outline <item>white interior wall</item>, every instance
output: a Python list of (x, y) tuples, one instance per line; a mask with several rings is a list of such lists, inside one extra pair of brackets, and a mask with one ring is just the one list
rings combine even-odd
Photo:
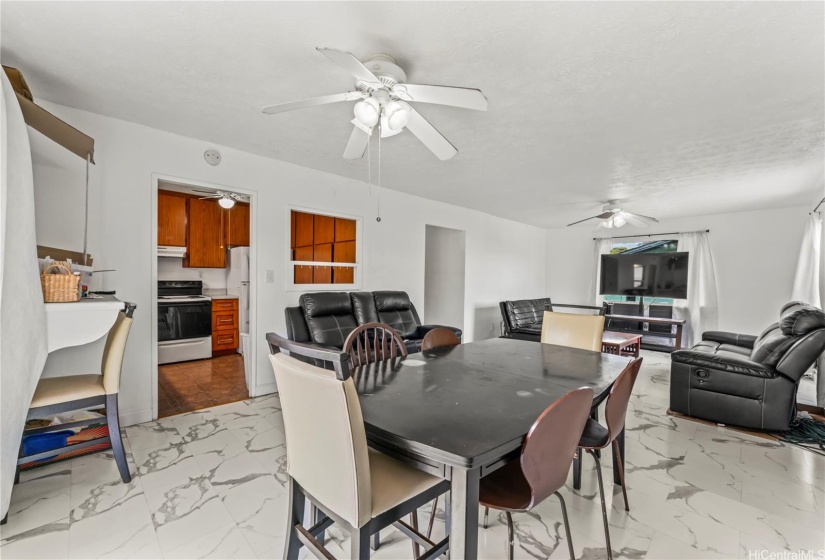
[[(780, 307), (790, 301), (794, 275), (806, 217), (811, 207), (797, 207), (762, 211), (710, 215), (667, 220), (648, 228), (623, 227), (616, 231), (616, 235), (652, 234), (659, 232), (677, 232), (710, 229), (709, 236), (716, 274), (719, 304), (719, 330), (756, 334), (777, 320)], [(592, 232), (592, 227), (585, 226), (547, 230), (547, 295), (555, 301), (566, 303), (587, 303), (594, 267), (594, 237), (607, 235)]]
[(182, 259), (169, 257), (159, 257), (157, 263), (157, 280), (202, 280), (204, 289), (226, 289), (227, 282), (226, 275), (226, 269), (214, 268), (186, 268), (182, 266)]
[(452, 326), (464, 329), (465, 263), (465, 232), (453, 229), (427, 225), (425, 237), (425, 279), (424, 306), (422, 320), (425, 324), (438, 324)]
[[(244, 190), (256, 195), (251, 224), (258, 243), (252, 249), (258, 260), (256, 291), (257, 392), (275, 389), (264, 337), (269, 330), (285, 334), (283, 308), (297, 303), (300, 292), (286, 292), (284, 279), (288, 244), (285, 234), (288, 204), (363, 217), (363, 289), (405, 289), (417, 306), (423, 307), (424, 283), (425, 224), (432, 224), (466, 231), (465, 341), (497, 335), (499, 327), (498, 301), (531, 296), (544, 291), (545, 230), (473, 211), (404, 194), (333, 175), (107, 117), (44, 102), (47, 109), (96, 139), (96, 166), (92, 167), (90, 243), (97, 267), (117, 269), (102, 276), (104, 289), (116, 289), (119, 297), (138, 304), (123, 367), (121, 412), (125, 425), (150, 419), (152, 398), (152, 278), (153, 175)], [(54, 204), (37, 207), (38, 233), (44, 236), (53, 234), (57, 218), (73, 227), (82, 227), (82, 214), (67, 214)], [(224, 159), (216, 168), (203, 161), (204, 150), (217, 147)], [(72, 360), (64, 354), (59, 372), (78, 373), (67, 366)], [(267, 269), (275, 272), (276, 283), (264, 283)], [(381, 199), (381, 223), (374, 219), (379, 195)], [(362, 166), (366, 177), (366, 160), (351, 165)], [(450, 165), (433, 159), (431, 166)], [(66, 180), (77, 181), (68, 170)]]

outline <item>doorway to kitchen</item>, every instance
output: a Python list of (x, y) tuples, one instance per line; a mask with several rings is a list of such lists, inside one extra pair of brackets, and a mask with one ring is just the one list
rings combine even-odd
[(465, 272), (465, 231), (449, 228), (427, 225), (425, 232), (425, 277), (424, 320), (429, 324), (453, 325), (464, 330)]
[(251, 280), (250, 271), (251, 217), (251, 198), (239, 192), (158, 179), (157, 186), (157, 417), (164, 417), (243, 400), (249, 398), (254, 358), (249, 344)]

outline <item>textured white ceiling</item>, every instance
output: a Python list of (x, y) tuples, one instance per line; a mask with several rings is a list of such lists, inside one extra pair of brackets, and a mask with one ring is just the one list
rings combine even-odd
[(824, 4), (820, 2), (483, 2), (244, 3), (234, 2), (4, 2), (0, 5), (2, 62), (23, 69), (36, 97), (366, 181), (366, 159), (350, 163), (341, 157), (351, 129), (351, 102), (271, 116), (260, 114), (263, 105), (352, 90), (353, 79), (315, 50), (316, 46), (340, 48), (363, 58), (374, 52), (390, 52), (407, 72), (409, 82), (479, 87), (490, 100), (488, 113), (420, 104), (416, 108), (460, 150), (453, 160), (441, 163), (407, 131), (382, 143), (382, 185), (541, 226), (557, 226), (594, 214), (606, 199), (621, 199), (628, 210), (662, 218), (812, 203), (822, 188), (825, 80)]

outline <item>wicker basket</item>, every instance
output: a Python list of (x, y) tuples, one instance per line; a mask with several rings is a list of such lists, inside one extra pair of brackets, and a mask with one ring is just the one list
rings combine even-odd
[[(69, 266), (64, 262), (56, 261), (44, 269), (40, 276), (44, 302), (72, 302), (79, 301), (81, 276), (74, 274)], [(62, 271), (58, 273), (48, 273), (53, 269), (58, 269)]]

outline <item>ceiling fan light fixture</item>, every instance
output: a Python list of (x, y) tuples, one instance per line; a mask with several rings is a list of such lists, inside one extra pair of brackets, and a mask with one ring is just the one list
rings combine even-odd
[(384, 111), (387, 117), (387, 123), (389, 128), (394, 131), (400, 131), (408, 124), (411, 114), (411, 109), (410, 105), (403, 101), (390, 101), (385, 106)]
[(235, 203), (235, 199), (230, 196), (231, 195), (225, 194), (218, 200), (220, 206), (225, 209), (229, 209), (233, 207)]
[(616, 228), (624, 226), (627, 222), (627, 220), (623, 217), (621, 213), (616, 213), (611, 219), (613, 223), (613, 227), (617, 227)]
[(354, 116), (359, 122), (370, 129), (377, 124), (381, 113), (381, 107), (378, 101), (371, 97), (354, 104)]

